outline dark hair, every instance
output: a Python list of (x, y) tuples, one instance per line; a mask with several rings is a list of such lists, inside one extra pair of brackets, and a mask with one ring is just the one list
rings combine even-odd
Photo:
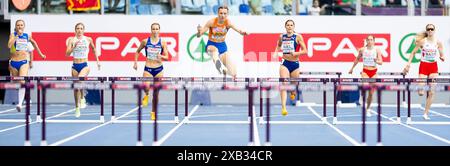
[(16, 20), (15, 25), (14, 31), (17, 32), (17, 31), (16, 27), (18, 22), (20, 21), (21, 23), (22, 21), (25, 27), (25, 21), (21, 19), (18, 20)]
[(158, 23), (152, 23), (151, 26), (152, 27), (155, 25), (157, 25), (160, 30), (160, 24)]
[[(370, 34), (366, 37), (366, 40), (370, 37), (374, 38), (372, 39), (375, 40), (375, 39), (374, 35)], [(366, 43), (366, 47), (367, 45), (369, 43)]]
[(75, 25), (75, 30), (78, 25), (82, 25), (84, 30), (85, 26), (83, 23), (80, 22)]
[(226, 9), (228, 11), (229, 10), (227, 6), (220, 6), (218, 9), (219, 12), (220, 10), (221, 9)]
[(290, 19), (285, 22), (285, 26), (286, 26), (288, 22), (292, 22), (295, 26), (295, 22), (292, 20)]

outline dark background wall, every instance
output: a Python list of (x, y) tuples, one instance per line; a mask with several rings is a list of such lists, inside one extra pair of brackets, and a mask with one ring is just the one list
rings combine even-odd
[[(0, 21), (0, 65), (0, 75), (5, 76), (5, 75), (9, 75), (8, 67), (9, 51), (8, 47), (7, 46), (7, 42), (9, 38), (10, 30), (10, 23), (8, 22)], [(3, 89), (1, 89), (0, 92), (0, 99), (2, 102), (4, 98), (4, 94), (5, 94)]]

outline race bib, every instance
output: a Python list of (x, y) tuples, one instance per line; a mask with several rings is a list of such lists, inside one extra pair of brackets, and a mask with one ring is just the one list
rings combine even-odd
[(160, 54), (161, 50), (161, 48), (154, 48), (150, 47), (148, 48), (147, 49), (147, 58), (151, 60), (157, 60), (158, 58), (158, 54)]
[(376, 65), (375, 60), (375, 58), (371, 56), (364, 56), (363, 58), (363, 62), (364, 66), (374, 66)]
[(27, 39), (20, 39), (20, 38), (16, 40), (16, 46), (15, 46), (17, 51), (27, 51), (28, 49), (28, 43)]
[(76, 44), (76, 45), (73, 51), (73, 56), (79, 58), (83, 58), (88, 55), (86, 55), (86, 50), (88, 49), (87, 45), (88, 44), (82, 41), (74, 43)]
[(423, 54), (424, 58), (425, 61), (434, 62), (437, 54), (436, 55), (436, 50), (423, 50)]
[(294, 42), (295, 41), (283, 41), (282, 44), (282, 49), (283, 53), (290, 53), (295, 51)]

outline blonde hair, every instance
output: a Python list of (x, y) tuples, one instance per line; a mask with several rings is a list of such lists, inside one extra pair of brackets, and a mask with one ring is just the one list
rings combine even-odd
[[(427, 30), (423, 31), (417, 34), (416, 37), (416, 44), (420, 41), (427, 37), (428, 37), (427, 31), (425, 31)], [(433, 26), (434, 30), (435, 29), (435, 25), (433, 24), (427, 24), (425, 28), (426, 29), (428, 28), (426, 27)]]
[(22, 22), (24, 25), (25, 27), (25, 21), (21, 19), (17, 20), (16, 19), (14, 31), (17, 32), (17, 24), (18, 22)]

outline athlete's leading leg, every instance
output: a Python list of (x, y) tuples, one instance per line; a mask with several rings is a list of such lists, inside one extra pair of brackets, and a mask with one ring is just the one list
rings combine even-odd
[[(430, 83), (431, 88), (428, 92), (428, 96), (427, 96), (425, 108), (423, 117), (424, 117), (425, 120), (429, 120), (430, 119), (429, 116), (428, 116), (431, 105), (434, 99), (435, 93), (434, 88), (436, 83)], [(436, 78), (438, 77), (438, 73), (433, 73), (431, 74), (430, 74), (429, 78), (431, 79)]]
[[(366, 109), (366, 115), (367, 117), (371, 117), (371, 111), (370, 107), (372, 102), (374, 91), (375, 90), (370, 89), (369, 93), (368, 94), (366, 102), (367, 102)], [(364, 78), (368, 78), (370, 77), (366, 74), (368, 73), (362, 72), (361, 77)], [(373, 78), (376, 78), (377, 75), (374, 75)], [(373, 86), (371, 85), (373, 84), (369, 83), (370, 86)], [(362, 83), (365, 84), (367, 83)], [(366, 96), (361, 96), (364, 97)], [(364, 107), (363, 105), (362, 107)]]
[[(18, 102), (16, 106), (17, 111), (20, 112), (21, 110), (21, 106), (22, 106), (25, 94), (25, 88), (20, 88), (18, 91)], [(18, 74), (20, 76), (26, 76), (28, 75), (29, 65), (27, 64), (23, 64), (20, 68)], [(23, 84), (26, 82), (24, 81), (20, 81), (21, 84)]]
[[(155, 120), (156, 116), (155, 117), (155, 112), (157, 105), (159, 101), (159, 89), (155, 89), (153, 90), (152, 101), (152, 105), (151, 116), (151, 120)], [(154, 77), (159, 78), (163, 77), (163, 71), (162, 71), (159, 73)], [(157, 83), (159, 82), (154, 82)]]
[[(149, 87), (146, 87), (144, 90), (144, 96), (142, 100), (142, 105), (143, 107), (147, 107), (148, 106), (149, 96), (149, 89), (150, 91)], [(148, 71), (144, 71), (143, 73), (143, 77), (153, 77)], [(143, 83), (147, 84), (145, 85), (150, 85), (150, 82), (147, 81)]]
[(219, 57), (219, 53), (217, 47), (213, 46), (214, 45), (209, 45), (207, 48), (207, 52), (210, 57), (211, 57), (216, 68), (219, 72), (221, 74), (228, 72), (225, 70), (227, 70), (223, 63), (222, 62)]
[[(281, 102), (282, 108), (282, 112), (281, 112), (283, 116), (287, 115), (288, 113), (286, 109), (287, 94), (286, 90), (280, 90)], [(279, 71), (280, 75), (280, 78), (289, 78), (290, 76), (289, 70), (283, 65), (280, 65)], [(284, 81), (283, 81), (283, 82), (281, 83), (285, 85), (289, 83)]]
[(226, 68), (228, 72), (225, 73), (233, 77), (234, 78), (236, 78), (236, 68), (232, 61), (231, 60), (227, 52), (224, 53), (220, 55), (220, 59), (226, 67)]
[[(290, 74), (290, 78), (299, 78), (300, 74), (300, 69), (297, 69), (293, 71)], [(297, 94), (296, 90), (292, 90), (294, 91), (291, 91), (290, 98), (291, 100), (295, 100)], [(300, 83), (296, 81), (292, 81), (294, 82), (291, 82), (291, 84), (297, 85)]]
[[(78, 90), (74, 90), (75, 93), (74, 94), (76, 107), (75, 111), (75, 115), (76, 117), (80, 117), (81, 113), (80, 110), (81, 106), (82, 92), (84, 90), (80, 89)], [(72, 76), (77, 77), (85, 77), (89, 74), (90, 70), (91, 69), (87, 66), (86, 66), (79, 72), (73, 69), (72, 72)]]

